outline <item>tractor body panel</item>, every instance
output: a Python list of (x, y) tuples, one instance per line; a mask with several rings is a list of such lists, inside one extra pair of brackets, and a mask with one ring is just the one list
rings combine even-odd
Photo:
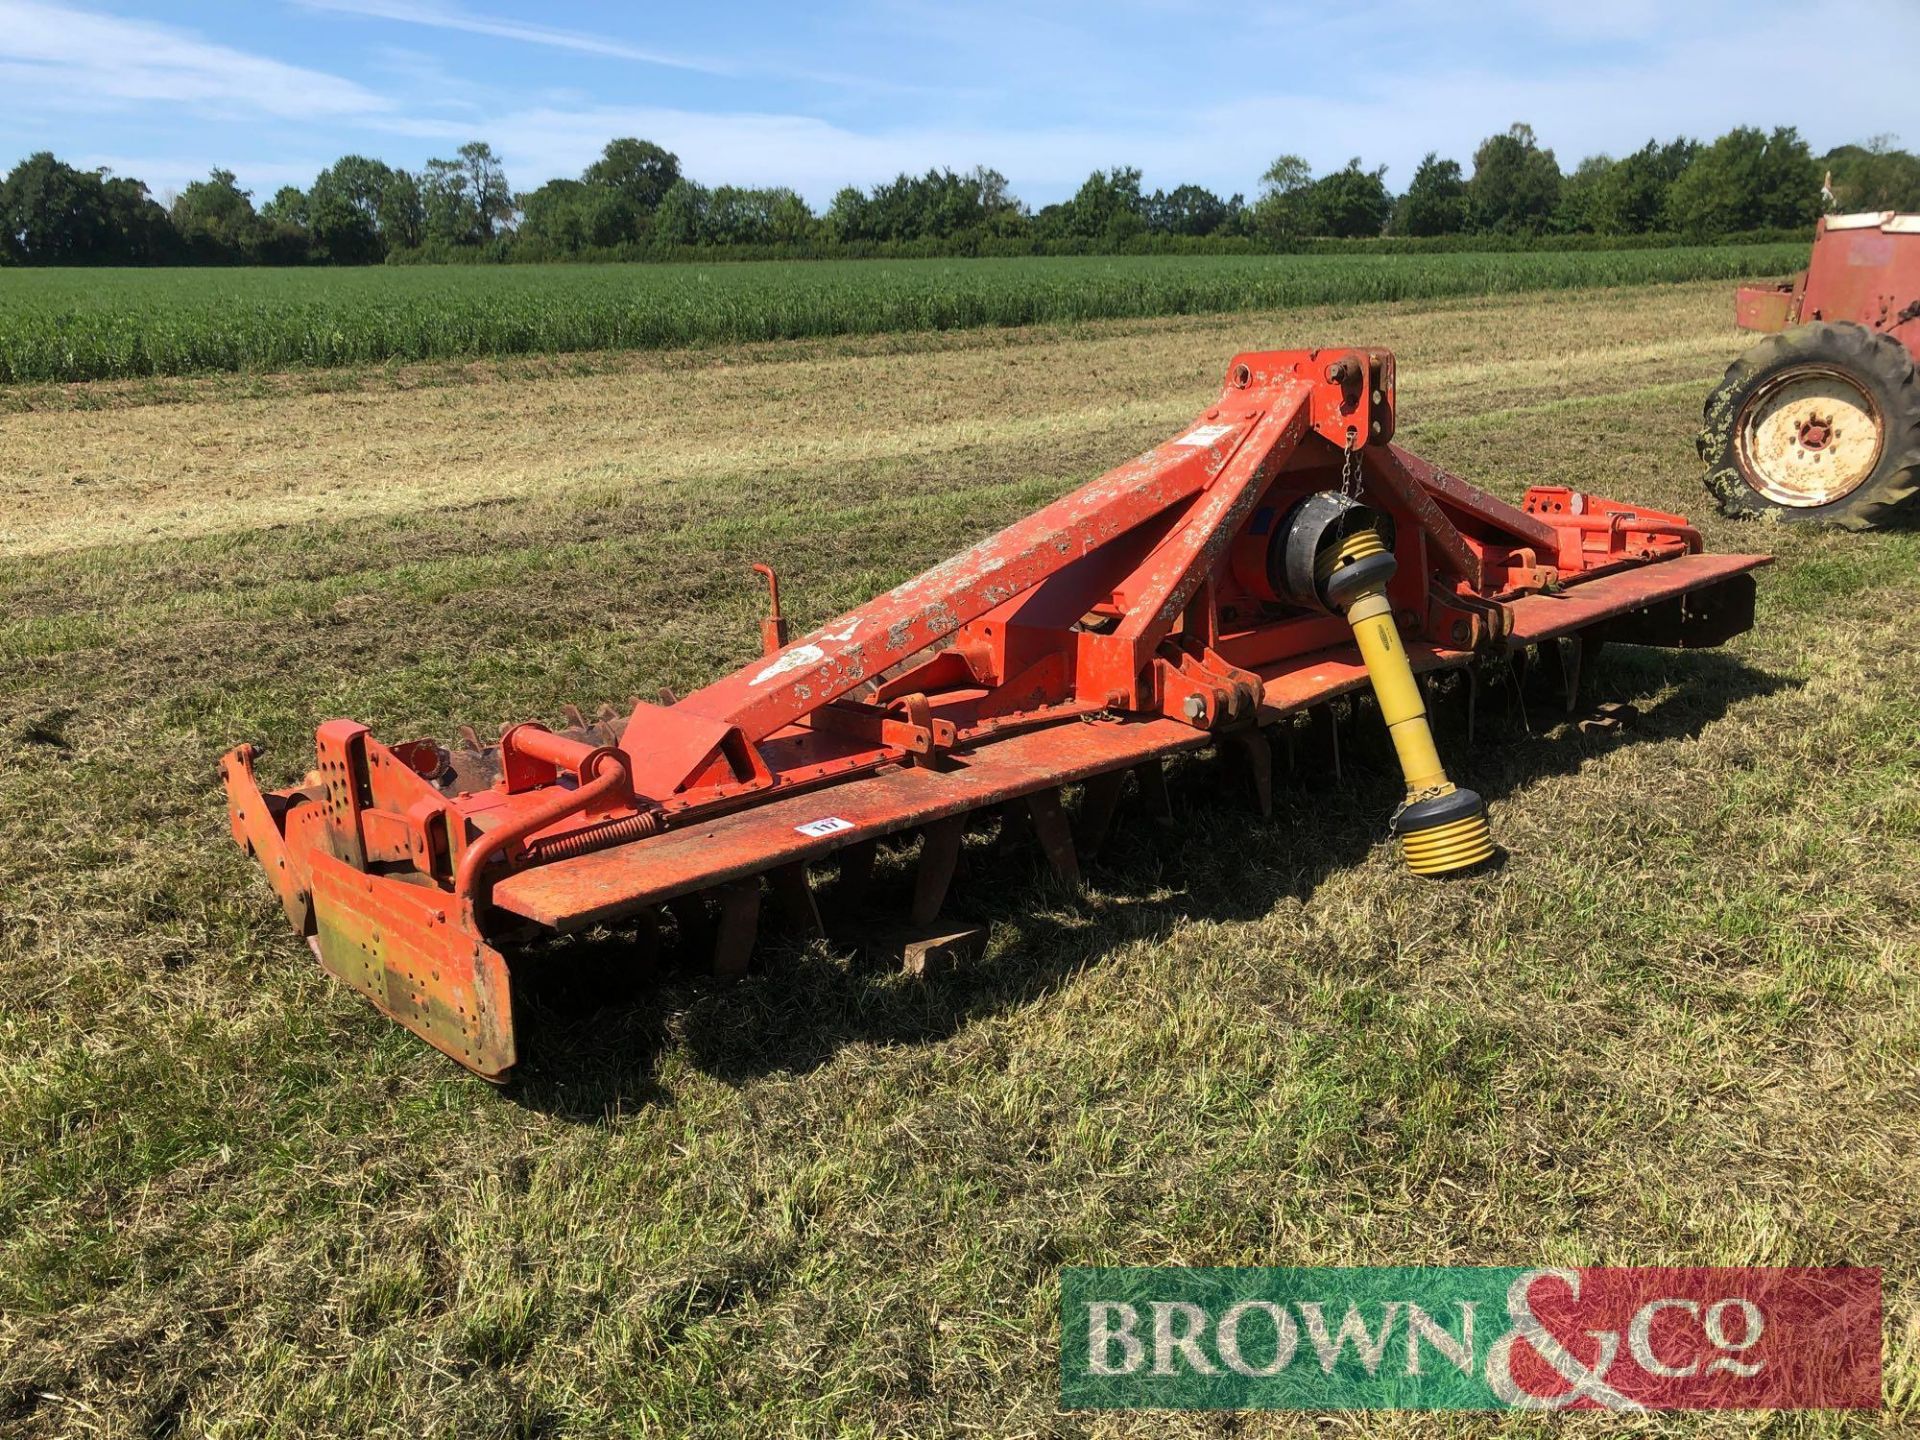
[(1875, 212), (1822, 218), (1818, 224), (1808, 269), (1787, 286), (1741, 287), (1736, 292), (1736, 321), (1742, 328), (1769, 332), (1816, 321), (1850, 321), (1896, 337), (1920, 360), (1920, 215)]

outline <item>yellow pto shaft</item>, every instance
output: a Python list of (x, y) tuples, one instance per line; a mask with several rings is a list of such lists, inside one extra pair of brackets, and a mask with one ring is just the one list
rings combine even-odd
[(1405, 779), (1408, 797), (1394, 821), (1407, 865), (1417, 874), (1435, 876), (1466, 869), (1490, 859), (1495, 852), (1482, 800), (1475, 792), (1457, 787), (1448, 779), (1433, 740), (1422, 696), (1395, 623), (1385, 588), (1393, 573), (1392, 558), (1378, 532), (1370, 527), (1347, 535), (1321, 553), (1317, 578), (1330, 602), (1340, 609), (1352, 630)]

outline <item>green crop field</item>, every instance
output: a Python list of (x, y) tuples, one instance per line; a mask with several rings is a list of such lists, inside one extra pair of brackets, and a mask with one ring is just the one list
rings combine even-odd
[(640, 349), (823, 336), (1279, 309), (1316, 304), (1404, 300), (1778, 274), (1804, 264), (1806, 247), (1791, 244), (1624, 251), (1386, 256), (1153, 257), (991, 260), (780, 262), (679, 266), (512, 266), (351, 270), (257, 269), (11, 271), (0, 273), (0, 382), (50, 382), (614, 349)]

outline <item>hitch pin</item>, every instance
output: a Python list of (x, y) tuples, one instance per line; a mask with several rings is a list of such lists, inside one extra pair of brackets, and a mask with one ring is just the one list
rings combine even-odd
[(788, 643), (789, 633), (788, 625), (780, 610), (778, 577), (771, 566), (755, 562), (751, 566), (752, 570), (766, 579), (769, 593), (769, 613), (762, 621), (763, 655), (770, 657), (778, 653)]

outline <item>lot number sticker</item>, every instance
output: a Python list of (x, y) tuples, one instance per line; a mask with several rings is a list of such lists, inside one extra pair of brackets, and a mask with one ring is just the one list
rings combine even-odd
[(853, 822), (837, 817), (826, 817), (801, 824), (793, 828), (799, 833), (811, 837), (818, 838), (827, 836), (854, 828)]

